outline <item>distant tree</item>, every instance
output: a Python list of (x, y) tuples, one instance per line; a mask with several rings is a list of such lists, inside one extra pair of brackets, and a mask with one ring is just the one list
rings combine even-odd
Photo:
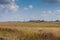
[(31, 20), (28, 22), (40, 22), (40, 20)]
[(45, 22), (45, 20), (31, 20), (28, 22)]
[(56, 20), (56, 22), (60, 22), (60, 20)]
[(40, 22), (45, 22), (45, 20), (41, 20)]

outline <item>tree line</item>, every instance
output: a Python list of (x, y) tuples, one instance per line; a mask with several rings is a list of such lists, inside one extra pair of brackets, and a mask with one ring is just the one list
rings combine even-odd
[(51, 21), (39, 20), (29, 20), (29, 22), (60, 22), (60, 20)]

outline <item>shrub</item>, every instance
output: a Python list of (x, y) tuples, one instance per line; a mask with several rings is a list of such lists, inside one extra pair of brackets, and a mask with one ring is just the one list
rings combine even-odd
[(60, 22), (60, 20), (56, 20), (56, 22)]

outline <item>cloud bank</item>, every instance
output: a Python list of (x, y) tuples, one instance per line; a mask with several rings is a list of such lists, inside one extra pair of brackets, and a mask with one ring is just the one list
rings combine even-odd
[(60, 20), (60, 9), (55, 9), (57, 10), (45, 10), (40, 12), (41, 14), (40, 15), (40, 19), (50, 21)]
[(17, 10), (19, 6), (17, 4), (16, 6), (15, 0), (0, 0), (0, 9), (7, 10), (13, 10), (11, 11)]

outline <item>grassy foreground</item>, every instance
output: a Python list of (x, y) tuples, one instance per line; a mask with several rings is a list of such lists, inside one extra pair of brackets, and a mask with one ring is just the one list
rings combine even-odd
[(15, 29), (10, 29), (4, 28), (0, 28), (0, 40), (60, 40), (60, 36), (56, 36), (54, 33), (50, 32), (42, 31), (43, 30), (37, 31), (29, 31), (31, 30), (24, 31), (26, 30), (22, 31), (22, 30), (19, 31)]
[[(60, 40), (60, 22), (1, 22), (0, 25), (0, 40)], [(38, 30), (39, 29), (36, 28), (43, 28)], [(18, 29), (22, 29), (23, 30), (18, 30)], [(51, 28), (52, 26), (53, 28), (53, 29)], [(35, 29), (34, 30), (34, 28), (35, 28)], [(48, 28), (48, 29), (47, 30), (47, 28)], [(55, 28), (56, 29), (54, 29), (54, 28)]]

